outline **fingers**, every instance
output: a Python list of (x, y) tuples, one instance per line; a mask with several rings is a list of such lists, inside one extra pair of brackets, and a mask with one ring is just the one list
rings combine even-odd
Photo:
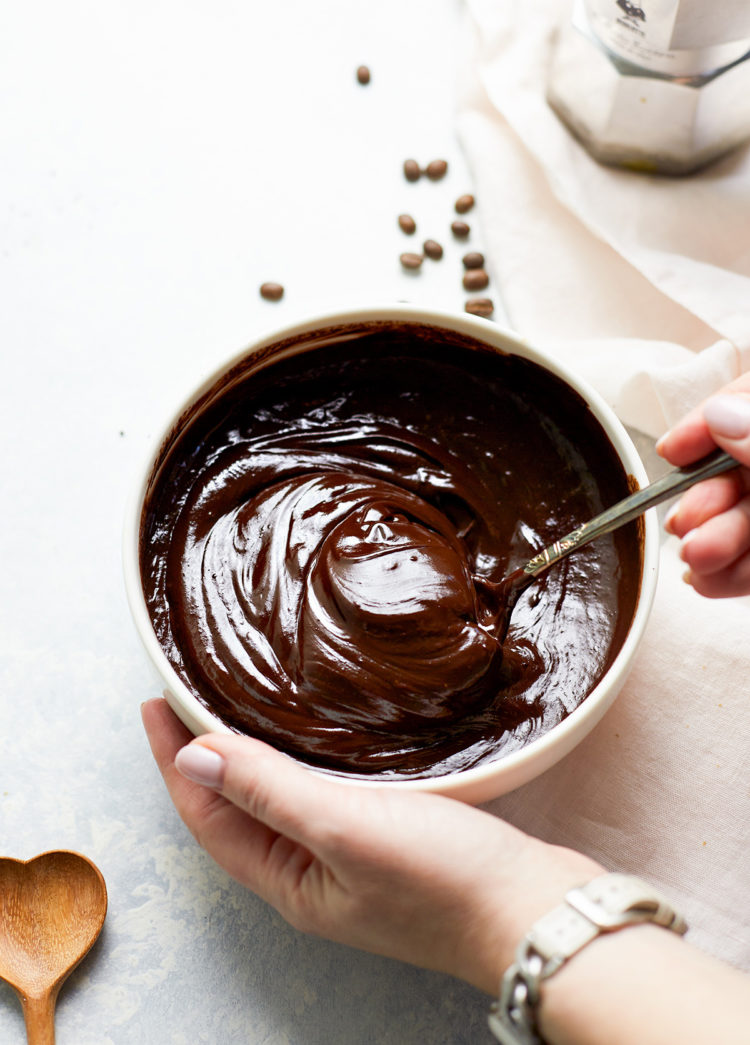
[(143, 703), (141, 710), (142, 719), (154, 758), (170, 793), (177, 792), (182, 800), (200, 806), (203, 800), (210, 796), (202, 789), (197, 789), (192, 785), (185, 787), (187, 782), (176, 766), (176, 759), (180, 751), (193, 740), (193, 735), (181, 722), (171, 710), (165, 699), (154, 699)]
[(673, 506), (665, 518), (664, 525), (667, 532), (682, 538), (716, 516), (733, 508), (744, 496), (747, 484), (742, 473), (738, 470), (700, 483), (686, 491), (679, 501)]
[(689, 413), (659, 440), (656, 445), (656, 451), (675, 467), (682, 467), (700, 459), (717, 448), (703, 416), (702, 407), (698, 407)]
[(739, 562), (745, 554), (750, 553), (750, 498), (745, 498), (730, 509), (709, 519), (700, 526), (688, 532), (684, 537), (681, 550), (681, 556), (695, 574), (713, 574), (726, 569)]
[(738, 393), (736, 394), (724, 394), (713, 397), (704, 405), (703, 416), (711, 436), (716, 443), (731, 454), (744, 466), (750, 467), (750, 393)]
[[(199, 844), (234, 878), (273, 902), (267, 894), (267, 880), (266, 863), (278, 836), (276, 832), (256, 821), (210, 786), (206, 786), (206, 768), (192, 773), (193, 778), (203, 775), (203, 780), (191, 779), (184, 772), (195, 768), (195, 762), (181, 753), (195, 750), (197, 744), (192, 735), (180, 722), (163, 699), (149, 701), (143, 705), (142, 716), (153, 754), (178, 813)], [(204, 748), (209, 757), (214, 753)], [(183, 771), (177, 768), (182, 760)], [(216, 761), (211, 765), (215, 772)]]
[(143, 719), (155, 756), (176, 809), (200, 845), (232, 876), (278, 909), (285, 918), (300, 929), (322, 932), (320, 912), (347, 891), (340, 880), (338, 863), (349, 865), (348, 853), (358, 853), (360, 861), (367, 862), (370, 849), (378, 843), (371, 837), (373, 818), (367, 815), (368, 796), (376, 816), (381, 805), (370, 789), (346, 787), (320, 777), (260, 741), (237, 735), (211, 734), (195, 739), (180, 725), (165, 701), (152, 701), (143, 706)]
[(665, 521), (666, 530), (682, 539), (681, 556), (690, 568), (686, 578), (699, 593), (714, 598), (748, 594), (750, 589), (749, 565), (750, 551), (750, 373), (744, 375), (692, 412), (659, 441), (656, 449), (675, 465), (685, 465), (719, 446), (745, 467), (690, 488), (671, 510)]
[(184, 771), (187, 767), (186, 759), (201, 753), (203, 757), (220, 758), (222, 765), (221, 779), (212, 784), (209, 780), (203, 782), (219, 788), (224, 797), (255, 820), (301, 844), (308, 844), (313, 837), (324, 847), (331, 825), (343, 816), (349, 818), (348, 793), (335, 783), (319, 776), (263, 742), (245, 736), (210, 734), (195, 741), (178, 757), (178, 768)]
[[(155, 758), (180, 815), (205, 848), (226, 867), (225, 846), (225, 822), (231, 809), (236, 811), (239, 824), (252, 825), (254, 846), (272, 840), (280, 833), (299, 845), (314, 844), (317, 850), (332, 851), (343, 834), (352, 837), (367, 833), (358, 813), (360, 789), (350, 789), (320, 777), (264, 743), (249, 737), (225, 734), (210, 734), (196, 739), (182, 726), (163, 699), (146, 702), (141, 712)], [(232, 836), (230, 846), (238, 843), (237, 836)]]
[(342, 784), (309, 771), (259, 741), (217, 733), (191, 740), (162, 700), (144, 705), (143, 715), (155, 755), (180, 814), (209, 853), (236, 878), (273, 905), (295, 927), (379, 953), (461, 976), (486, 990), (495, 990), (502, 969), (510, 963), (519, 938), (537, 916), (559, 901), (569, 887), (591, 878), (600, 869), (585, 857), (540, 843), (488, 814), (440, 796)]
[[(750, 467), (750, 402), (750, 373), (746, 373), (726, 386), (720, 394), (708, 400), (691, 411), (657, 442), (657, 451), (675, 466), (682, 466), (692, 462), (709, 453), (718, 445), (734, 454), (736, 448), (743, 454), (737, 458), (744, 464)], [(745, 444), (743, 449), (737, 445), (744, 437), (735, 435), (738, 426), (745, 426)], [(724, 444), (725, 437), (732, 441), (732, 445)], [(708, 407), (709, 417), (704, 413)]]
[(721, 477), (698, 486), (687, 492), (667, 518), (664, 528), (682, 539), (680, 556), (690, 568), (684, 579), (699, 593), (710, 598), (734, 597), (750, 594), (750, 495), (743, 493), (748, 483), (742, 481), (742, 473), (735, 473), (733, 477)]
[(684, 535), (680, 555), (690, 568), (686, 579), (699, 593), (712, 598), (736, 596), (750, 594), (750, 497), (744, 497), (736, 505), (709, 519), (695, 529), (690, 530)]
[(723, 570), (709, 574), (699, 574), (692, 570), (688, 571), (685, 576), (686, 582), (690, 584), (697, 593), (707, 598), (713, 598), (717, 599), (750, 595), (750, 555), (747, 555), (739, 562)]
[(173, 765), (176, 752), (192, 739), (192, 734), (171, 711), (165, 699), (154, 699), (143, 704), (141, 710), (142, 717), (153, 755), (163, 775), (176, 772)]

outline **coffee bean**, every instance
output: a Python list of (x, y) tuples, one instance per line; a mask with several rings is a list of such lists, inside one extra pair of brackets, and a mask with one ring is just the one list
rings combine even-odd
[(483, 254), (479, 252), (472, 252), (465, 254), (462, 260), (465, 269), (474, 269), (483, 268), (485, 261)]
[(494, 305), (492, 300), (488, 298), (473, 298), (468, 300), (465, 305), (465, 311), (471, 314), (488, 318), (494, 313)]
[(458, 198), (455, 203), (455, 211), (460, 214), (466, 213), (474, 207), (475, 200), (473, 195), (469, 194), (465, 194)]
[(283, 285), (275, 282), (265, 282), (260, 287), (260, 293), (263, 298), (270, 301), (278, 301), (283, 297), (284, 291)]
[(356, 73), (357, 81), (362, 85), (366, 85), (370, 83), (371, 75), (369, 67), (365, 65), (360, 65), (357, 69)]
[(403, 168), (406, 179), (411, 182), (417, 181), (421, 175), (421, 170), (417, 161), (413, 159), (408, 159), (404, 161)]
[(431, 180), (438, 180), (445, 176), (448, 169), (447, 161), (441, 159), (437, 159), (429, 162), (424, 172)]
[(423, 256), (419, 254), (409, 252), (400, 254), (400, 260), (403, 267), (412, 270), (416, 270), (420, 268), (423, 260)]
[(434, 260), (440, 260), (443, 256), (443, 246), (435, 240), (429, 239), (424, 242), (423, 247), (424, 254), (428, 257)]
[(463, 285), (466, 290), (471, 291), (481, 290), (487, 287), (489, 283), (489, 277), (486, 271), (481, 268), (474, 268), (466, 271), (463, 277)]
[(462, 221), (454, 221), (451, 225), (451, 229), (454, 235), (458, 238), (466, 238), (470, 232), (470, 226), (466, 223)]
[(398, 218), (398, 223), (402, 231), (406, 234), (411, 235), (415, 233), (417, 227), (414, 218), (408, 214), (401, 214)]

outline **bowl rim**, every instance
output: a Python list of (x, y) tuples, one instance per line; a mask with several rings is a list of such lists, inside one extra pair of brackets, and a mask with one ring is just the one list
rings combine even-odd
[[(605, 399), (584, 379), (531, 342), (490, 320), (444, 309), (401, 303), (354, 306), (317, 313), (264, 330), (243, 347), (203, 373), (203, 377), (182, 397), (149, 443), (145, 459), (140, 464), (126, 510), (122, 541), (122, 556), (126, 596), (136, 630), (154, 669), (165, 685), (164, 694), (173, 710), (195, 735), (211, 732), (235, 733), (194, 697), (172, 667), (153, 629), (141, 582), (139, 552), (143, 503), (159, 454), (191, 407), (232, 369), (267, 346), (329, 327), (358, 323), (393, 321), (433, 326), (468, 336), (497, 349), (524, 357), (565, 381), (584, 398), (613, 445), (626, 471), (642, 486), (649, 481), (645, 467), (627, 431)], [(305, 768), (348, 785), (385, 787), (441, 793), (472, 802), (484, 801), (520, 787), (545, 771), (571, 751), (598, 722), (615, 699), (625, 679), (648, 622), (656, 587), (660, 543), (656, 509), (650, 509), (644, 516), (642, 576), (635, 611), (623, 644), (601, 680), (575, 709), (543, 735), (498, 759), (440, 776), (391, 780), (331, 774), (294, 759)]]

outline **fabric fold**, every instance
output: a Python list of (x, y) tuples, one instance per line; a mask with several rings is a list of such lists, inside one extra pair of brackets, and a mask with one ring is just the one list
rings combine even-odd
[[(546, 81), (556, 35), (570, 14), (570, 5), (552, 0), (529, 0), (521, 6), (487, 0), (468, 0), (469, 40), (457, 117), (459, 133), (475, 178), (490, 270), (512, 326), (576, 367), (616, 407), (623, 421), (655, 437), (705, 396), (750, 367), (750, 148), (741, 149), (696, 175), (683, 179), (641, 174), (601, 166), (575, 141), (546, 102)], [(632, 392), (640, 387), (653, 389), (645, 403)]]
[[(557, 33), (570, 16), (570, 5), (552, 0), (467, 0), (467, 40), (457, 124), (475, 182), (486, 255), (494, 284), (513, 329), (589, 381), (627, 425), (655, 438), (703, 399), (750, 367), (750, 148), (743, 148), (698, 174), (680, 179), (638, 174), (600, 166), (570, 134), (546, 103), (546, 78)], [(750, 598), (710, 602), (684, 584), (677, 542), (670, 538), (662, 548), (658, 593), (645, 638), (621, 695), (600, 725), (572, 754), (536, 781), (490, 805), (492, 810), (540, 837), (587, 852), (611, 868), (632, 871), (661, 885), (685, 911), (695, 943), (742, 968), (750, 969), (750, 827)]]

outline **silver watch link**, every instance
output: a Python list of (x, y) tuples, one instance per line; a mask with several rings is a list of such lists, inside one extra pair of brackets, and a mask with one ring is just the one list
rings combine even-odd
[(598, 936), (632, 925), (649, 922), (681, 934), (686, 932), (687, 924), (659, 891), (634, 877), (616, 872), (599, 876), (588, 883), (567, 893), (564, 902), (538, 920), (522, 940), (516, 952), (515, 961), (503, 977), (499, 999), (492, 1005), (489, 1017), (490, 1029), (501, 1045), (545, 1045), (538, 1029), (538, 1009), (542, 981), (553, 975), (565, 962)]

